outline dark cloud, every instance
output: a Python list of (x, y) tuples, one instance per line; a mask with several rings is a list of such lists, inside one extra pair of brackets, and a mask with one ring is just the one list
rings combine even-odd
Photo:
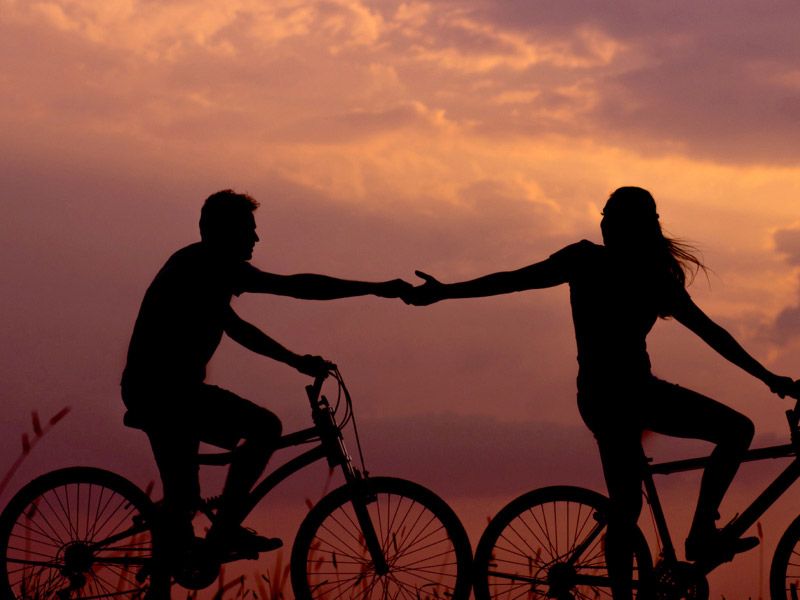
[[(698, 48), (684, 56), (659, 58), (657, 64), (607, 79), (601, 86), (603, 99), (596, 109), (589, 112), (586, 118), (605, 127), (604, 134), (611, 142), (629, 145), (637, 145), (647, 152), (676, 150), (686, 154), (723, 161), (797, 164), (798, 158), (793, 140), (800, 134), (800, 120), (798, 116), (800, 91), (783, 85), (772, 77), (771, 68), (754, 65), (749, 60), (704, 53), (703, 48)], [(777, 72), (791, 69), (789, 65), (773, 67)]]
[[(469, 15), (475, 22), (495, 26), (497, 33), (514, 32), (535, 45), (555, 44), (574, 59), (588, 59), (587, 65), (536, 62), (518, 74), (501, 73), (502, 63), (492, 77), (469, 76), (498, 94), (511, 88), (541, 92), (526, 106), (495, 112), (482, 123), (484, 132), (532, 135), (554, 130), (599, 138), (647, 153), (679, 153), (726, 162), (797, 164), (795, 141), (800, 133), (800, 82), (797, 66), (800, 56), (794, 24), (800, 16), (800, 6), (788, 0), (764, 5), (741, 1), (724, 4), (697, 3), (687, 6), (655, 2), (623, 2), (610, 5), (578, 2), (530, 2), (511, 0), (505, 2), (445, 3), (447, 9)], [(606, 63), (597, 60), (599, 47), (586, 31), (596, 31), (618, 47)], [(430, 43), (447, 44), (473, 54), (476, 46), (470, 33)], [(461, 111), (467, 106), (476, 113), (486, 115), (477, 103), (464, 99)], [(565, 111), (569, 118), (557, 116)]]
[(795, 305), (782, 310), (775, 319), (771, 327), (773, 336), (776, 341), (780, 343), (786, 343), (800, 335), (800, 305)]
[(774, 239), (776, 250), (783, 255), (790, 264), (795, 265), (800, 265), (800, 228), (792, 228), (788, 229), (781, 229), (775, 232)]

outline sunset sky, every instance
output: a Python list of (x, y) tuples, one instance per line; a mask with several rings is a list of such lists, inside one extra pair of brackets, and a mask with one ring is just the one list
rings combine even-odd
[[(800, 129), (800, 5), (793, 1), (729, 2), (442, 0), (429, 2), (377, 0), (0, 0), (0, 174), (2, 186), (0, 217), (1, 444), (10, 465), (35, 408), (46, 418), (68, 405), (73, 411), (36, 449), (9, 490), (50, 468), (87, 463), (121, 471), (142, 486), (156, 474), (143, 434), (122, 427), (118, 385), (131, 328), (143, 293), (158, 268), (174, 250), (196, 240), (201, 200), (223, 187), (248, 192), (261, 201), (254, 265), (274, 273), (315, 272), (357, 279), (413, 278), (418, 267), (448, 282), (528, 265), (581, 238), (599, 242), (600, 210), (610, 191), (625, 184), (651, 189), (668, 232), (697, 244), (712, 272), (689, 288), (695, 300), (763, 362), (778, 373), (800, 378), (800, 163), (796, 155)], [(413, 478), (433, 488), (455, 507), (476, 543), (485, 519), (525, 489), (568, 482), (604, 490), (595, 448), (575, 406), (576, 354), (566, 287), (502, 297), (448, 302), (421, 309), (372, 297), (319, 303), (256, 295), (235, 299), (236, 311), (297, 352), (320, 354), (338, 363), (354, 395), (370, 471)], [(784, 401), (719, 357), (674, 321), (657, 323), (649, 344), (656, 374), (716, 398), (748, 414), (757, 424), (757, 445), (785, 442)], [(212, 363), (209, 380), (276, 410), (288, 429), (307, 425), (302, 375), (224, 342)], [(733, 563), (749, 575), (744, 592), (735, 566), (712, 578), (712, 596), (758, 596), (758, 550)], [(778, 464), (745, 469), (722, 513), (725, 520), (741, 510)], [(696, 477), (662, 483), (668, 507), (684, 525), (696, 495)], [(798, 489), (765, 519), (764, 561), (797, 509)], [(661, 459), (706, 451), (707, 445), (651, 439), (648, 448)], [(301, 478), (275, 501), (290, 506), (318, 493), (322, 482)]]

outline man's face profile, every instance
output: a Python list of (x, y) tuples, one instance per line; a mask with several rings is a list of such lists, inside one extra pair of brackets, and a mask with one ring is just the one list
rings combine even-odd
[(256, 232), (256, 222), (252, 212), (242, 213), (232, 215), (224, 223), (220, 223), (215, 235), (209, 240), (212, 247), (226, 257), (235, 260), (251, 260), (255, 245), (259, 238)]

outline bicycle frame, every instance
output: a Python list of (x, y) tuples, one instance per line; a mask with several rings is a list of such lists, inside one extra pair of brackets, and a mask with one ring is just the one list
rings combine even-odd
[[(243, 508), (248, 515), (262, 499), (280, 483), (296, 472), (322, 459), (327, 459), (330, 468), (341, 466), (347, 485), (356, 485), (365, 479), (366, 473), (356, 468), (344, 444), (340, 427), (326, 397), (320, 396), (322, 385), (329, 373), (315, 377), (314, 383), (306, 388), (315, 426), (282, 436), (275, 450), (313, 442), (319, 440), (319, 444), (286, 462), (269, 473), (250, 492)], [(376, 571), (380, 574), (385, 574), (389, 569), (375, 529), (366, 508), (371, 499), (363, 494), (354, 494), (353, 507), (364, 537), (365, 544), (372, 558)], [(227, 464), (235, 451), (230, 452), (198, 456), (200, 464)], [(343, 383), (337, 373), (337, 379), (342, 387)], [(345, 393), (349, 407), (349, 397), (345, 388)]]
[[(792, 462), (751, 502), (749, 506), (722, 529), (723, 534), (733, 539), (739, 539), (800, 477), (800, 431), (798, 427), (800, 400), (794, 409), (786, 412), (791, 434), (791, 443), (749, 450), (741, 462), (748, 462), (772, 459), (794, 457)], [(650, 464), (651, 459), (643, 456), (645, 463), (643, 474), (643, 482), (646, 499), (652, 510), (657, 533), (662, 543), (662, 557), (668, 561), (676, 561), (677, 557), (654, 481), (653, 475), (664, 475), (701, 469), (709, 463), (709, 457), (702, 457)], [(731, 560), (733, 555), (710, 558), (695, 563), (705, 575), (724, 562)]]
[[(353, 483), (364, 476), (353, 464), (343, 442), (341, 433), (325, 395), (320, 397), (322, 383), (328, 375), (316, 377), (314, 384), (307, 386), (306, 390), (311, 407), (314, 426), (284, 435), (279, 440), (276, 450), (317, 442), (315, 446), (275, 468), (254, 486), (247, 499), (245, 507), (248, 515), (261, 500), (277, 486), (291, 475), (320, 460), (326, 459), (331, 467), (341, 466), (347, 483)], [(199, 455), (199, 463), (206, 465), (224, 465), (230, 463), (235, 451)]]

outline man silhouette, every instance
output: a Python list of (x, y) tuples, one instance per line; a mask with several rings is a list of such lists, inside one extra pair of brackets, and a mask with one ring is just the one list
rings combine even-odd
[(197, 455), (200, 441), (228, 449), (237, 448), (224, 486), (218, 516), (206, 538), (225, 551), (260, 552), (280, 547), (280, 540), (259, 536), (240, 525), (245, 516), (244, 498), (263, 471), (281, 433), (281, 422), (272, 412), (219, 387), (204, 383), (207, 365), (224, 334), (250, 350), (287, 364), (312, 377), (328, 369), (331, 365), (319, 356), (295, 354), (238, 316), (230, 305), (231, 298), (244, 292), (269, 293), (305, 299), (331, 299), (371, 294), (383, 297), (398, 297), (412, 286), (399, 279), (377, 283), (345, 280), (316, 274), (280, 275), (264, 272), (249, 263), (258, 236), (253, 212), (259, 205), (251, 196), (224, 189), (206, 198), (200, 217), (200, 241), (178, 250), (165, 262), (146, 292), (132, 334), (121, 386), (123, 401), (149, 437), (163, 484), (164, 499), (163, 516), (174, 551), (183, 548), (193, 540), (192, 520), (199, 495)]

